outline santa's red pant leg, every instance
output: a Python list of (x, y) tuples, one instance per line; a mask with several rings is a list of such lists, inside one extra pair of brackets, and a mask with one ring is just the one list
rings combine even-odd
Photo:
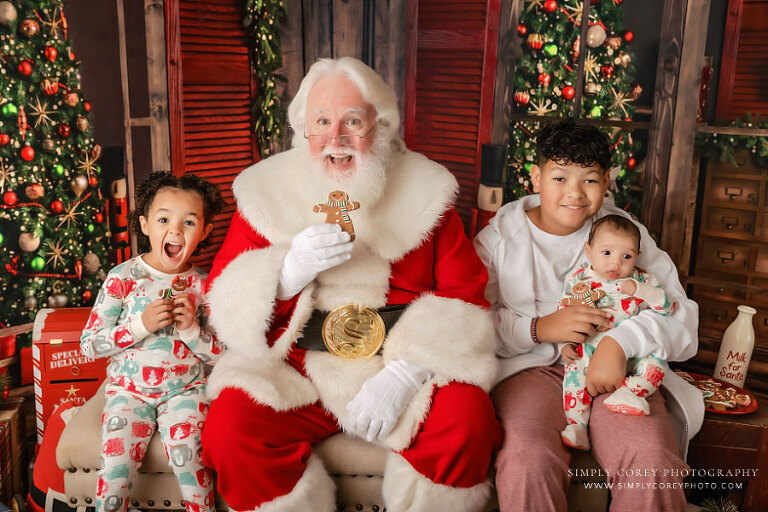
[[(279, 503), (279, 499), (300, 492), (298, 482), (309, 473), (323, 469), (310, 460), (312, 445), (339, 431), (337, 421), (318, 404), (287, 411), (279, 411), (257, 403), (241, 389), (227, 388), (212, 402), (202, 438), (204, 462), (218, 472), (218, 490), (233, 510), (252, 510), (270, 502)], [(434, 490), (454, 502), (463, 499), (462, 491), (471, 492), (474, 503), (487, 494), (485, 482), (491, 459), (501, 442), (501, 428), (488, 395), (478, 387), (460, 383), (452, 383), (434, 392), (430, 412), (410, 446), (398, 454), (393, 454), (388, 462), (384, 493), (387, 500), (387, 488), (395, 488), (393, 500), (410, 499), (400, 495), (402, 487), (430, 487), (429, 491), (417, 493), (428, 496)], [(286, 500), (286, 511), (290, 505), (301, 501)], [(432, 496), (432, 504), (441, 496)], [(331, 481), (324, 475), (329, 486)]]

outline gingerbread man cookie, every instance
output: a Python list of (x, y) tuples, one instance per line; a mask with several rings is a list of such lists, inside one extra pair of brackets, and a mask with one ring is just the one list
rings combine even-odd
[(181, 293), (187, 288), (192, 285), (192, 278), (183, 278), (180, 276), (176, 276), (172, 282), (171, 288), (167, 288), (159, 291), (158, 294), (161, 298), (170, 299), (177, 293)]
[[(568, 297), (561, 299), (560, 304), (561, 307), (565, 307), (575, 305), (583, 305), (597, 308), (597, 302), (605, 296), (605, 291), (598, 289), (592, 289), (588, 283), (584, 282), (574, 284), (571, 290), (572, 297)], [(603, 328), (599, 328), (598, 331), (603, 332), (608, 329)]]
[(325, 223), (340, 225), (343, 231), (350, 234), (350, 241), (355, 241), (355, 236), (354, 227), (348, 212), (360, 208), (359, 202), (353, 201), (349, 201), (348, 195), (343, 191), (336, 190), (331, 192), (328, 196), (327, 202), (323, 204), (318, 204), (313, 207), (313, 212), (318, 213), (326, 213)]

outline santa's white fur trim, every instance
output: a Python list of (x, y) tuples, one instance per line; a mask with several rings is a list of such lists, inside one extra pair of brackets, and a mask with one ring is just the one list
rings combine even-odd
[(394, 512), (426, 512), (437, 511), (468, 512), (481, 511), (488, 501), (490, 496), (490, 483), (487, 481), (469, 488), (459, 488), (435, 483), (419, 473), (401, 456), (395, 453), (389, 453), (383, 481), (382, 491), (387, 511)]
[(319, 274), (316, 280), (317, 285), (313, 295), (316, 308), (323, 311), (330, 311), (344, 304), (355, 303), (365, 304), (374, 308), (383, 307), (386, 303), (386, 296), (389, 289), (389, 280), (391, 272), (390, 263), (372, 251), (368, 246), (355, 242), (351, 259), (341, 265), (331, 268)]
[(494, 334), (492, 319), (488, 311), (480, 307), (457, 299), (438, 297), (431, 294), (426, 294), (410, 304), (388, 335), (384, 347), (384, 361), (403, 359), (423, 366), (434, 372), (437, 386), (443, 386), (452, 381), (457, 381), (477, 385), (486, 391), (490, 390), (495, 381), (497, 370), (497, 361), (495, 357)]
[(336, 510), (335, 484), (327, 472), (318, 456), (313, 454), (308, 460), (308, 464), (302, 476), (289, 494), (279, 497), (256, 508), (253, 512), (290, 512), (305, 511), (332, 512)]
[[(376, 204), (361, 204), (359, 209), (350, 213), (356, 232), (356, 244), (366, 245), (387, 261), (395, 261), (424, 241), (453, 201), (458, 191), (458, 182), (446, 168), (418, 153), (404, 149), (391, 152), (387, 173), (386, 190)], [(314, 205), (325, 201), (330, 190), (313, 190), (308, 186), (300, 186), (307, 181), (303, 177), (308, 159), (300, 149), (291, 149), (268, 158), (241, 172), (232, 186), (238, 208), (250, 225), (274, 244), (288, 246), (295, 235), (309, 225), (322, 222), (323, 218), (311, 210)]]
[[(350, 428), (346, 406), (355, 396), (365, 381), (383, 368), (382, 358), (378, 355), (368, 359), (358, 359), (350, 360), (342, 359), (325, 352), (310, 352), (306, 354), (305, 367), (307, 374), (315, 385), (321, 402), (326, 410), (337, 418), (340, 426), (347, 432), (355, 434)], [(380, 444), (395, 450), (401, 450), (409, 446), (429, 411), (435, 382), (429, 379), (414, 395), (392, 431)]]

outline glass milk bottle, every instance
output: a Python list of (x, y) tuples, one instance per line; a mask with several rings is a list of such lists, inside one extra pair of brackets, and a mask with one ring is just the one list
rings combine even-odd
[(754, 345), (755, 336), (752, 324), (753, 316), (757, 313), (754, 308), (741, 304), (738, 308), (739, 313), (736, 319), (729, 325), (724, 334), (715, 368), (714, 377), (733, 384), (743, 388)]

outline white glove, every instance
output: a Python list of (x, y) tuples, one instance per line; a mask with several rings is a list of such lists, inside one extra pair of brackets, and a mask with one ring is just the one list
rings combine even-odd
[(350, 235), (342, 231), (340, 226), (333, 224), (317, 224), (308, 227), (293, 237), (291, 247), (285, 257), (277, 290), (277, 297), (282, 300), (290, 298), (296, 295), (322, 271), (338, 265), (350, 259), (353, 245), (350, 241)]
[(371, 441), (376, 437), (382, 439), (390, 433), (396, 424), (400, 416), (421, 384), (431, 377), (431, 372), (421, 366), (400, 359), (391, 361), (381, 370), (377, 374), (365, 381), (359, 392), (348, 404), (346, 408), (349, 413), (349, 425), (353, 432)]

